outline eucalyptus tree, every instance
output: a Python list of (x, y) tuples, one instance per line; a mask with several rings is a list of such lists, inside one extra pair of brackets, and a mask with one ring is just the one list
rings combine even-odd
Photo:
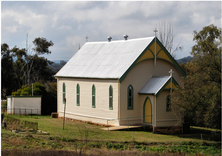
[[(53, 63), (44, 58), (43, 57), (39, 58), (39, 55), (47, 54), (51, 54), (51, 52), (49, 49), (49, 47), (53, 46), (55, 44), (51, 41), (48, 41), (44, 38), (43, 38), (37, 37), (39, 38), (35, 38), (34, 42), (33, 40), (34, 48), (26, 48), (26, 55), (25, 60), (26, 58), (26, 63), (23, 67), (23, 72), (26, 78), (26, 84), (30, 85), (30, 80), (33, 84), (33, 82), (36, 82), (36, 80), (39, 80), (39, 77), (45, 77), (44, 73), (45, 75), (46, 73), (44, 72), (37, 72), (35, 71), (39, 71), (40, 67), (45, 66), (43, 71), (45, 71), (46, 66), (51, 65), (49, 64)], [(41, 60), (41, 62), (40, 64), (38, 60)], [(39, 75), (41, 73), (44, 75)], [(40, 66), (38, 68), (37, 65)], [(37, 62), (38, 64), (36, 64)], [(30, 75), (31, 74), (33, 75)]]
[(6, 43), (2, 44), (1, 45), (1, 97), (4, 98), (6, 97), (4, 96), (11, 94), (11, 92), (15, 90), (16, 89), (15, 76), (13, 63), (13, 56), (11, 51), (9, 47)]
[(38, 37), (33, 41), (34, 47), (34, 48), (29, 47), (23, 48), (22, 49), (17, 47), (16, 46), (11, 49), (9, 47), (6, 43), (2, 44), (1, 47), (1, 81), (2, 79), (1, 86), (2, 91), (0, 96), (4, 97), (8, 95), (12, 95), (10, 94), (17, 89), (22, 87), (22, 85), (24, 85), (36, 82), (41, 82), (52, 81), (53, 77), (51, 76), (56, 73), (54, 73), (49, 66), (53, 63), (44, 57), (39, 57), (39, 55), (48, 54), (52, 53), (49, 49), (49, 48), (54, 45), (52, 41), (48, 41), (44, 38), (40, 38)]
[(187, 76), (182, 79), (179, 89), (175, 91), (172, 95), (172, 109), (180, 111), (180, 115), (185, 117), (185, 121), (193, 125), (202, 126), (221, 129), (221, 49), (221, 29), (213, 25), (205, 26), (200, 32), (194, 31), (194, 35), (193, 39), (196, 43), (192, 48), (191, 56), (193, 54), (193, 58), (192, 62), (188, 63), (184, 66)]

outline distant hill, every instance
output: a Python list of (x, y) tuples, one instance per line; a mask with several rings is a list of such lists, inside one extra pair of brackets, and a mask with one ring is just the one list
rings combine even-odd
[(184, 63), (182, 64), (186, 64), (186, 63), (191, 61), (193, 58), (194, 57), (188, 56), (177, 60), (175, 60), (179, 63), (178, 64)]
[(54, 60), (50, 67), (53, 72), (57, 73), (67, 62), (67, 60), (60, 60), (58, 61), (59, 60), (55, 61), (54, 63)]

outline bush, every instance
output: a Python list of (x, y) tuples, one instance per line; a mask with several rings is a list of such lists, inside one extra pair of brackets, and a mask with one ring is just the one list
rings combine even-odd
[[(41, 112), (42, 115), (51, 115), (52, 112), (57, 112), (57, 96), (56, 83), (51, 83), (49, 84), (49, 88), (47, 91), (46, 88), (43, 84), (38, 83), (34, 83), (33, 86), (33, 95), (42, 95), (42, 99)], [(19, 96), (28, 95), (32, 95), (32, 85), (28, 86), (29, 85), (23, 85), (22, 88), (17, 90), (18, 91), (12, 92), (13, 97), (14, 96)]]

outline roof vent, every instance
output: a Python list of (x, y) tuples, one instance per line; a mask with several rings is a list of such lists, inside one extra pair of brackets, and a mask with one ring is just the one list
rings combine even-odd
[(110, 42), (112, 38), (113, 37), (109, 36), (107, 37), (108, 41), (109, 42)]
[(128, 37), (128, 36), (126, 33), (123, 37), (125, 38), (126, 41)]

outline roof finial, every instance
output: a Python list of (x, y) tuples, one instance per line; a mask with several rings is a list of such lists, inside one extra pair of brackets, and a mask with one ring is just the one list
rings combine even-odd
[(109, 42), (110, 42), (112, 38), (113, 37), (109, 36), (107, 37), (108, 41)]
[(85, 38), (87, 43), (89, 37), (86, 35)]
[(156, 67), (156, 33), (158, 32), (156, 28), (154, 29), (155, 37), (155, 62), (154, 63)]
[(126, 33), (123, 37), (125, 38), (126, 41), (128, 37), (128, 36)]

